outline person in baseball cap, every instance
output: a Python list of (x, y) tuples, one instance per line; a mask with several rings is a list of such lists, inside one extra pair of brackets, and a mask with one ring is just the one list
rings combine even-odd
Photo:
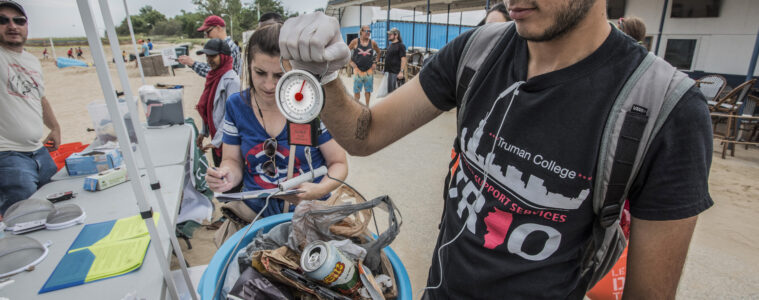
[(0, 0), (0, 7), (4, 7), (6, 6), (14, 8), (20, 12), (24, 17), (28, 17), (25, 11), (21, 5), (15, 1), (11, 0)]
[(204, 22), (202, 26), (197, 29), (197, 31), (201, 31), (205, 33), (208, 37), (213, 38), (222, 38), (217, 36), (212, 36), (212, 33), (218, 34), (217, 32), (213, 32), (218, 28), (215, 27), (220, 27), (223, 32), (226, 25), (224, 20), (220, 17), (215, 15), (210, 15), (212, 16), (207, 17)]
[[(54, 114), (52, 105), (48, 100), (39, 59), (24, 49), (27, 39), (29, 26), (26, 12), (18, 2), (7, 0), (0, 0), (0, 83), (0, 120), (0, 176), (0, 220), (7, 209), (15, 203), (27, 199), (42, 186), (50, 182), (57, 169), (49, 151), (55, 151), (61, 143), (61, 128)], [(50, 130), (46, 137), (45, 127)]]
[(231, 50), (229, 46), (220, 39), (211, 39), (205, 44), (203, 49), (196, 52), (197, 55), (207, 55), (214, 56), (219, 54), (223, 54), (229, 56), (231, 55)]
[[(210, 68), (207, 74), (203, 92), (196, 107), (203, 120), (203, 129), (196, 139), (196, 144), (204, 151), (211, 149), (214, 161), (214, 165), (219, 166), (221, 161), (222, 147), (222, 125), (224, 120), (226, 99), (232, 94), (240, 91), (240, 82), (239, 77), (233, 69), (233, 64), (232, 51), (227, 43), (220, 39), (211, 39), (205, 44), (203, 49), (196, 52), (197, 55), (205, 55), (207, 64)], [(209, 144), (203, 145), (203, 140), (210, 136), (211, 140)]]
[[(206, 18), (202, 26), (197, 29), (197, 31), (203, 32), (207, 38), (214, 39), (219, 39), (228, 45), (231, 52), (231, 56), (233, 60), (233, 69), (239, 75), (241, 71), (240, 56), (240, 48), (235, 43), (231, 36), (226, 35), (226, 23), (222, 18), (216, 15), (212, 15)], [(211, 68), (207, 63), (193, 61), (193, 59), (186, 55), (181, 55), (177, 60), (181, 63), (190, 67), (201, 77), (206, 77)]]

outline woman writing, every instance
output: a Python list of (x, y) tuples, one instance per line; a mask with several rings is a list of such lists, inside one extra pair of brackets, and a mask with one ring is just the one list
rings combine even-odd
[[(280, 24), (273, 24), (258, 29), (248, 41), (246, 54), (248, 82), (249, 88), (241, 92), (231, 95), (227, 101), (226, 114), (223, 130), (223, 156), (220, 168), (208, 171), (206, 178), (209, 187), (216, 192), (225, 192), (242, 181), (244, 185), (243, 190), (248, 191), (273, 188), (286, 179), (288, 160), (290, 153), (285, 118), (278, 109), (275, 100), (275, 91), (277, 83), (283, 72), (280, 66), (279, 37)], [(295, 155), (294, 176), (310, 171), (312, 165), (314, 169), (326, 164), (330, 176), (342, 180), (347, 176), (347, 164), (345, 152), (332, 138), (323, 125), (321, 133), (318, 137), (318, 147), (310, 149), (311, 167), (304, 151), (309, 147), (297, 146)], [(253, 199), (245, 200), (245, 204), (263, 217), (281, 213), (284, 209), (284, 200), (296, 205), (302, 200), (326, 199), (329, 193), (339, 186), (339, 182), (323, 177), (311, 182), (304, 183), (297, 187), (302, 193), (272, 199), (265, 211), (261, 211), (265, 203), (265, 199)]]
[[(221, 154), (222, 138), (222, 128), (225, 112), (225, 104), (229, 95), (240, 91), (240, 81), (238, 75), (233, 69), (233, 59), (231, 56), (231, 50), (227, 44), (219, 39), (211, 39), (205, 44), (204, 49), (197, 51), (198, 55), (205, 54), (208, 64), (211, 68), (206, 77), (206, 81), (203, 92), (196, 108), (203, 120), (203, 128), (197, 138), (196, 142), (198, 147), (205, 151), (210, 148), (213, 148), (212, 155), (213, 161), (215, 166), (219, 166), (222, 158)], [(211, 143), (204, 146), (203, 139), (210, 135), (211, 139)]]

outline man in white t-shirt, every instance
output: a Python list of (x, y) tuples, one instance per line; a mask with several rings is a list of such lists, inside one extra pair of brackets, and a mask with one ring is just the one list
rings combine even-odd
[[(49, 153), (58, 148), (61, 138), (60, 127), (45, 94), (40, 63), (38, 59), (24, 50), (24, 44), (27, 40), (28, 28), (26, 13), (21, 5), (11, 0), (0, 0), (0, 217), (10, 205), (31, 196), (38, 188), (48, 182), (57, 169)], [(52, 131), (43, 140), (43, 124)]]

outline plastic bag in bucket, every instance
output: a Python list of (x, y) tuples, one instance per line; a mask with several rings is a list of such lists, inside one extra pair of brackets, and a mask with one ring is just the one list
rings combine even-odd
[[(220, 275), (225, 277), (225, 272), (224, 265), (229, 256), (233, 254), (233, 249), (239, 240), (242, 239), (241, 245), (245, 245), (251, 242), (259, 230), (266, 232), (278, 224), (285, 222), (290, 221), (292, 217), (293, 213), (286, 213), (263, 218), (248, 226), (252, 226), (245, 237), (243, 235), (248, 227), (243, 228), (232, 236), (220, 247), (212, 258), (202, 276), (198, 288), (198, 292), (202, 299), (224, 299), (218, 295), (213, 295), (216, 289), (216, 283)], [(401, 260), (390, 247), (385, 247), (383, 250), (392, 264), (392, 268), (395, 273), (399, 296), (398, 299), (407, 300), (411, 300), (413, 296), (409, 277)]]

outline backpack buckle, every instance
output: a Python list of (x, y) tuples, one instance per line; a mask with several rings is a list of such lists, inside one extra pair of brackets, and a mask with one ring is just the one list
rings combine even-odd
[(621, 210), (621, 205), (616, 203), (614, 204), (607, 205), (601, 208), (599, 215), (599, 223), (603, 228), (607, 228), (614, 224), (619, 218)]

